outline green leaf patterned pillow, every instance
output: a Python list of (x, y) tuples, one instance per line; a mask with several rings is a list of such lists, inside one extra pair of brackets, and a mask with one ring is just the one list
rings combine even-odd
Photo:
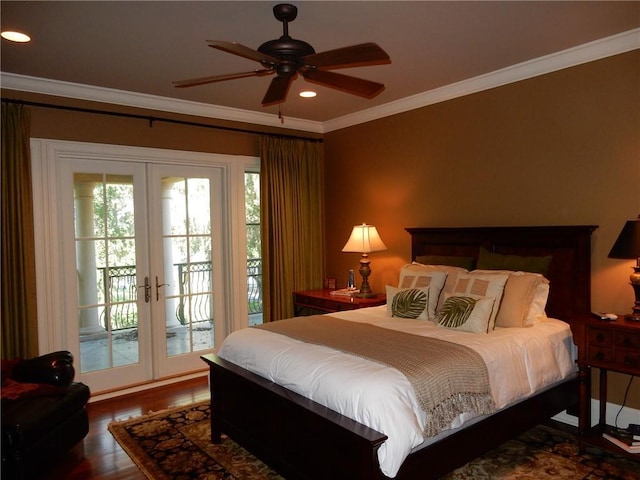
[(428, 320), (429, 292), (429, 287), (413, 288), (407, 288), (403, 289), (390, 286), (386, 286), (387, 302), (387, 314), (392, 317), (424, 320)]
[(473, 333), (488, 333), (490, 319), (494, 303), (494, 299), (490, 297), (464, 296), (451, 295), (447, 294), (438, 318), (438, 324), (443, 327), (465, 331)]
[(429, 320), (435, 321), (436, 312), (440, 297), (448, 276), (448, 272), (436, 267), (413, 263), (401, 267), (398, 288), (411, 288), (415, 289), (425, 287), (429, 287), (429, 301), (428, 312)]

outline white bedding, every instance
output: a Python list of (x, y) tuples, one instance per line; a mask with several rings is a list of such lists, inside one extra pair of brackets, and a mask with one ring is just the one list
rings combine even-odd
[[(398, 370), (322, 346), (309, 344), (281, 335), (258, 329), (249, 328), (232, 333), (225, 340), (218, 353), (221, 357), (387, 435), (388, 439), (378, 450), (379, 463), (383, 473), (389, 477), (395, 476), (404, 460), (411, 450), (425, 441), (423, 434), (425, 417), (419, 406), (411, 384)], [(568, 324), (551, 319), (528, 328), (497, 328), (489, 334), (475, 334), (442, 328), (430, 322), (387, 317), (385, 306), (330, 314), (341, 319), (374, 324), (378, 326), (420, 335), (434, 337), (468, 346), (480, 354), (488, 368), (491, 390), (497, 410), (530, 396), (563, 379), (575, 371), (576, 352)], [(452, 423), (451, 428), (456, 428), (473, 419), (473, 415), (463, 413)]]

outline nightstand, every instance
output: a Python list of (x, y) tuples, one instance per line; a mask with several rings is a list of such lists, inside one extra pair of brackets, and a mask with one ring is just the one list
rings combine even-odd
[[(581, 326), (581, 332), (577, 339), (578, 349), (578, 363), (580, 371), (580, 399), (579, 432), (581, 442), (594, 443), (600, 446), (610, 447), (619, 453), (623, 451), (601, 437), (606, 425), (607, 372), (612, 371), (635, 376), (640, 376), (640, 322), (629, 321), (622, 314), (616, 321), (604, 321), (593, 318), (585, 319)], [(591, 428), (591, 367), (600, 368), (599, 409), (599, 421), (597, 427)]]
[(348, 296), (330, 295), (333, 290), (325, 289), (315, 290), (298, 291), (293, 293), (294, 313), (297, 316), (330, 313), (342, 311), (382, 305), (386, 304), (386, 296), (383, 294), (378, 294), (374, 297), (370, 298), (360, 298), (353, 296)]

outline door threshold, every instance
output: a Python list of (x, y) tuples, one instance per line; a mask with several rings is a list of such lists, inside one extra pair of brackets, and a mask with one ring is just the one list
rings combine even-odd
[(96, 394), (92, 394), (90, 398), (89, 403), (97, 402), (110, 399), (159, 387), (173, 384), (202, 377), (206, 377), (208, 374), (208, 370), (204, 370), (195, 373), (158, 380), (130, 386), (120, 389), (100, 392)]

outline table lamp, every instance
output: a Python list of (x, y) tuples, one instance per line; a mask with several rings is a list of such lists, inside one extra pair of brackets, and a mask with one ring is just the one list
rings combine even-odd
[(630, 282), (635, 294), (635, 303), (631, 314), (626, 316), (627, 320), (640, 321), (640, 215), (638, 219), (627, 221), (620, 233), (608, 256), (609, 258), (622, 259), (636, 259), (636, 266), (632, 267), (634, 271), (630, 277)]
[(362, 277), (362, 283), (359, 292), (356, 296), (362, 298), (370, 298), (376, 296), (372, 292), (368, 282), (368, 278), (371, 272), (370, 261), (368, 257), (368, 253), (378, 251), (386, 250), (387, 248), (380, 238), (375, 226), (370, 225), (364, 224), (354, 226), (351, 235), (342, 250), (344, 252), (354, 252), (361, 253), (360, 265), (359, 272)]

